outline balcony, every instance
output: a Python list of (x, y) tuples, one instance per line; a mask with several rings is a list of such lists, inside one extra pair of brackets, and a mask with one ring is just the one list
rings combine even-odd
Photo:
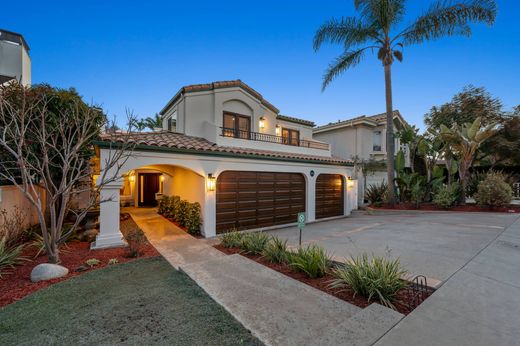
[(279, 144), (295, 146), (316, 149), (325, 150), (329, 151), (329, 144), (320, 142), (298, 139), (262, 133), (247, 131), (237, 130), (233, 128), (227, 128), (221, 127), (221, 136), (240, 139)]

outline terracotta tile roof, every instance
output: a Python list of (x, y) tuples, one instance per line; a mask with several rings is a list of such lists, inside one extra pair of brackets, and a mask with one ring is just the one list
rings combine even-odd
[[(377, 125), (386, 122), (386, 113), (381, 113), (376, 115), (368, 116), (364, 115), (349, 119), (330, 123), (315, 128), (314, 131), (320, 132), (321, 131), (339, 127), (347, 126), (354, 123), (366, 121), (366, 122), (373, 123), (373, 125)], [(399, 111), (400, 110), (394, 110), (394, 117), (398, 117), (404, 121)]]
[(225, 88), (237, 87), (241, 88), (246, 91), (254, 97), (258, 99), (262, 104), (272, 111), (278, 115), (279, 111), (276, 107), (266, 100), (265, 100), (261, 94), (245, 83), (239, 79), (237, 80), (212, 82), (212, 83), (190, 85), (182, 87), (175, 95), (160, 112), (162, 116), (168, 109), (172, 105), (185, 93), (194, 92), (206, 91)]
[(95, 143), (101, 146), (106, 145), (111, 142), (115, 143), (124, 141), (129, 135), (129, 141), (133, 142), (139, 147), (135, 150), (152, 150), (161, 148), (173, 151), (193, 152), (193, 154), (202, 153), (216, 153), (234, 155), (244, 157), (248, 156), (267, 159), (283, 159), (299, 161), (314, 161), (317, 163), (323, 163), (341, 165), (352, 164), (351, 160), (345, 160), (335, 157), (318, 156), (275, 151), (234, 147), (220, 146), (203, 138), (191, 136), (173, 132), (165, 131), (159, 132), (149, 132), (126, 134), (106, 135), (102, 136), (102, 141)]
[(294, 117), (285, 115), (277, 115), (277, 119), (290, 122), (296, 123), (308, 126), (314, 127), (315, 125), (316, 124), (312, 121), (307, 120)]

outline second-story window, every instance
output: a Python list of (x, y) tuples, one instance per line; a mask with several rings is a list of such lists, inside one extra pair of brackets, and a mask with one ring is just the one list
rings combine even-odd
[(251, 125), (251, 121), (249, 116), (228, 112), (224, 112), (223, 119), (223, 136), (230, 137), (248, 139), (250, 138)]
[(380, 131), (374, 131), (373, 134), (373, 150), (374, 152), (378, 152), (382, 151), (382, 132)]
[(177, 113), (175, 110), (172, 115), (168, 118), (167, 123), (168, 131), (176, 132), (177, 124)]
[(282, 138), (283, 144), (293, 145), (295, 146), (299, 146), (300, 142), (300, 135), (298, 130), (283, 128), (282, 131)]

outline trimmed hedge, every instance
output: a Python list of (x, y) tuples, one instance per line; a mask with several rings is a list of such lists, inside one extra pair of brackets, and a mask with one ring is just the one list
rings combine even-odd
[(192, 203), (182, 199), (178, 196), (164, 196), (159, 200), (158, 209), (158, 213), (169, 219), (171, 219), (179, 224), (180, 226), (185, 228), (191, 234), (200, 234), (200, 229), (202, 224), (201, 207), (198, 202)]

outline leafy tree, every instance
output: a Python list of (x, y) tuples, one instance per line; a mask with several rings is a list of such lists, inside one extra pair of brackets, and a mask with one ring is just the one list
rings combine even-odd
[(460, 203), (463, 204), (465, 203), (467, 185), (471, 168), (476, 157), (479, 147), (488, 139), (495, 135), (495, 124), (490, 124), (483, 128), (481, 119), (477, 118), (473, 123), (467, 123), (461, 126), (454, 124), (451, 129), (442, 124), (441, 125), (441, 135), (443, 140), (450, 143), (458, 160), (458, 165), (459, 177), (461, 184)]
[[(343, 47), (344, 51), (328, 68), (324, 74), (322, 88), (323, 90), (337, 77), (345, 71), (359, 64), (363, 59), (367, 51), (375, 51), (384, 68), (387, 124), (387, 173), (389, 182), (394, 182), (394, 153), (392, 78), (391, 70), (394, 60), (403, 61), (403, 47), (447, 36), (459, 35), (466, 36), (471, 36), (470, 22), (483, 22), (489, 25), (494, 23), (497, 11), (495, 0), (468, 0), (454, 1), (438, 0), (422, 15), (415, 19), (411, 25), (400, 28), (405, 18), (407, 0), (354, 0), (355, 9), (359, 12), (359, 17), (343, 17), (339, 19), (333, 18), (322, 25), (315, 34), (313, 45), (316, 52), (326, 42), (339, 44)], [(395, 203), (395, 184), (389, 191), (389, 200), (391, 204)]]
[(520, 116), (512, 116), (511, 118), (504, 122), (496, 134), (488, 141), (483, 145), (482, 150), (484, 156), (491, 161), (492, 167), (499, 165), (511, 165), (520, 166)]
[(434, 106), (425, 116), (425, 123), (428, 127), (439, 130), (441, 125), (452, 127), (454, 124), (461, 125), (474, 122), (476, 118), (481, 118), (483, 125), (501, 123), (505, 121), (506, 117), (502, 109), (502, 104), (500, 100), (494, 97), (483, 87), (475, 87), (470, 85), (465, 87), (462, 91), (456, 94), (451, 101), (440, 106)]

